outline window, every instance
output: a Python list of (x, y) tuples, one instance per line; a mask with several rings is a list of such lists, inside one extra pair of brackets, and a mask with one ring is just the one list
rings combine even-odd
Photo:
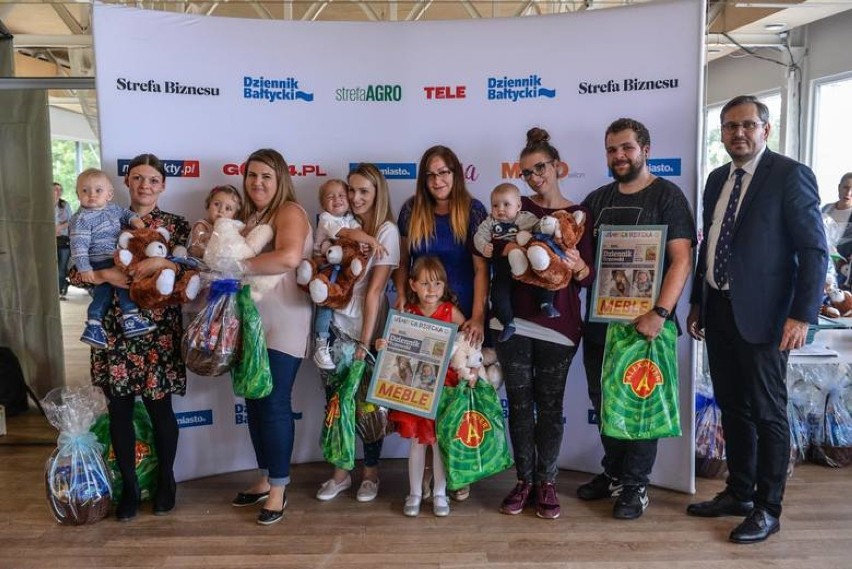
[(837, 199), (837, 188), (842, 175), (852, 170), (852, 159), (849, 152), (848, 143), (849, 132), (852, 127), (852, 114), (849, 109), (852, 98), (852, 74), (847, 74), (814, 82), (814, 121), (811, 162), (817, 178), (822, 203), (834, 203)]

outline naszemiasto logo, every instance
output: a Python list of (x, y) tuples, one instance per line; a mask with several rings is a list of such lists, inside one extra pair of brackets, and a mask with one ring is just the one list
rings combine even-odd
[[(501, 179), (517, 179), (521, 178), (521, 175), (519, 162), (515, 161), (516, 162), (501, 162)], [(561, 179), (566, 178), (585, 178), (585, 173), (581, 172), (573, 172), (565, 161), (561, 161), (555, 164), (557, 171), (557, 177)]]
[(600, 94), (625, 92), (648, 91), (671, 89), (675, 89), (679, 87), (679, 79), (675, 78), (663, 79), (653, 79), (649, 80), (637, 78), (624, 78), (626, 79), (610, 80), (598, 83), (582, 81), (578, 86), (578, 93), (582, 95), (587, 94)]
[(180, 412), (175, 414), (179, 428), (188, 428), (209, 425), (213, 425), (213, 414), (212, 409), (207, 409), (205, 410), (201, 410), (186, 412)]
[(664, 158), (650, 159), (650, 157), (647, 161), (649, 171), (653, 174), (661, 177), (674, 176), (681, 176), (681, 158)]
[(116, 91), (124, 91), (148, 93), (156, 93), (180, 95), (209, 96), (220, 96), (220, 90), (218, 87), (190, 85), (168, 80), (160, 82), (151, 79), (144, 81), (135, 81), (125, 78), (120, 77), (116, 79)]
[(547, 88), (543, 86), (541, 77), (537, 74), (532, 74), (524, 77), (489, 77), (487, 80), (487, 96), (488, 100), (505, 100), (513, 102), (517, 102), (521, 99), (548, 98), (556, 98), (556, 90)]
[(426, 99), (432, 100), (433, 99), (441, 100), (466, 99), (466, 85), (460, 85), (450, 86), (442, 85), (440, 86), (436, 85), (434, 86), (424, 86), (423, 89), (425, 93)]
[[(417, 165), (414, 163), (373, 163), (382, 173), (386, 179), (416, 179), (416, 171)], [(355, 162), (349, 162), (349, 171), (351, 172), (355, 170), (360, 163)]]
[(245, 99), (264, 100), (271, 103), (275, 102), (292, 101), (300, 100), (307, 102), (313, 101), (314, 94), (301, 90), (299, 80), (293, 77), (289, 77), (269, 79), (263, 76), (243, 76), (243, 95)]
[[(296, 177), (302, 177), (311, 176), (322, 177), (327, 176), (327, 172), (323, 170), (321, 165), (317, 164), (289, 164), (289, 175)], [(231, 176), (240, 176), (245, 173), (246, 163), (227, 163), (223, 165), (222, 170), (223, 174)]]
[[(200, 164), (198, 160), (162, 160), (163, 166), (167, 177), (199, 177), (200, 173)], [(127, 175), (129, 165), (132, 159), (118, 159), (117, 164), (118, 175), (123, 176)]]
[(341, 87), (335, 90), (335, 100), (342, 102), (398, 102), (402, 100), (403, 94), (402, 86), (398, 84), (371, 84), (373, 85), (350, 87)]

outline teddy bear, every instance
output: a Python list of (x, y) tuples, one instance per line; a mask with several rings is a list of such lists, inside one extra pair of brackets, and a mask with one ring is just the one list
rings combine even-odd
[(482, 366), (480, 375), (490, 383), (495, 390), (499, 390), (503, 383), (503, 376), (501, 364), (497, 359), (496, 351), (490, 347), (482, 348)]
[(466, 381), (471, 382), (477, 379), (480, 375), (483, 364), (483, 354), (479, 345), (471, 344), (469, 340), (462, 334), (458, 334), (455, 339), (452, 349), (449, 364), (450, 367), (457, 372), (460, 381)]
[(355, 283), (362, 277), (370, 255), (362, 251), (358, 242), (345, 238), (338, 238), (333, 245), (329, 247), (324, 255), (316, 255), (310, 259), (303, 259), (296, 271), (296, 280), (301, 289), (309, 293), (313, 302), (318, 305), (334, 309), (344, 308), (351, 300)]
[[(143, 277), (132, 277), (129, 290), (131, 299), (142, 308), (151, 309), (163, 307), (167, 305), (184, 303), (193, 300), (199, 292), (201, 281), (197, 271), (190, 269), (182, 271), (177, 263), (174, 267), (163, 268), (151, 275)], [(114, 254), (115, 265), (129, 274), (139, 263), (148, 258), (169, 258), (168, 243), (171, 234), (163, 227), (154, 229), (145, 228), (125, 231), (120, 234), (118, 241), (118, 248)], [(186, 255), (184, 247), (175, 247), (177, 256)]]
[[(210, 270), (226, 275), (234, 271), (234, 261), (256, 257), (273, 238), (273, 230), (269, 225), (263, 224), (256, 226), (243, 238), (242, 232), (245, 227), (244, 223), (236, 219), (220, 218), (215, 221), (214, 226), (203, 257), (204, 262)], [(282, 275), (252, 275), (242, 277), (242, 282), (250, 286), (252, 299), (258, 301), (266, 293), (274, 288), (282, 280)]]
[(583, 233), (586, 219), (585, 213), (579, 210), (572, 213), (557, 211), (551, 216), (544, 216), (539, 223), (539, 234), (532, 234), (527, 231), (519, 231), (516, 243), (507, 244), (506, 250), (513, 277), (518, 281), (550, 290), (558, 290), (568, 286), (573, 276), (573, 272), (567, 265), (567, 261), (553, 251), (552, 246), (556, 246), (563, 252), (576, 247)]
[(819, 312), (823, 315), (830, 318), (845, 317), (852, 316), (852, 292), (840, 289), (835, 284), (831, 283), (826, 285), (826, 301)]

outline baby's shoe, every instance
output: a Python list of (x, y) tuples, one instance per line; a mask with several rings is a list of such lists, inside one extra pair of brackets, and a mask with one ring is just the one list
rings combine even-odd
[(105, 330), (102, 325), (101, 322), (92, 320), (87, 322), (85, 326), (84, 331), (80, 338), (80, 341), (89, 345), (96, 349), (105, 349), (107, 346), (107, 339)]
[(556, 318), (562, 315), (555, 307), (552, 303), (542, 303), (540, 306), (542, 313), (548, 318)]
[(504, 326), (500, 332), (497, 339), (498, 342), (504, 342), (511, 338), (516, 331), (516, 327), (514, 325), (514, 320)]
[(410, 495), (406, 498), (403, 511), (404, 515), (410, 517), (416, 517), (419, 515), (421, 503), (421, 496)]
[(137, 313), (125, 314), (122, 320), (122, 327), (125, 338), (132, 338), (148, 334), (156, 330), (157, 326)]
[(318, 339), (316, 343), (316, 348), (313, 357), (314, 362), (319, 369), (326, 370), (335, 370), (335, 365), (331, 356), (328, 340)]

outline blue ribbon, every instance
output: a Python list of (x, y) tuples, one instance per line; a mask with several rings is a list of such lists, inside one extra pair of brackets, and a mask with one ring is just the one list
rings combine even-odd
[(76, 450), (94, 449), (96, 452), (101, 453), (103, 449), (103, 445), (97, 441), (95, 434), (89, 431), (79, 433), (60, 432), (58, 439), (59, 454), (62, 456), (70, 456)]

